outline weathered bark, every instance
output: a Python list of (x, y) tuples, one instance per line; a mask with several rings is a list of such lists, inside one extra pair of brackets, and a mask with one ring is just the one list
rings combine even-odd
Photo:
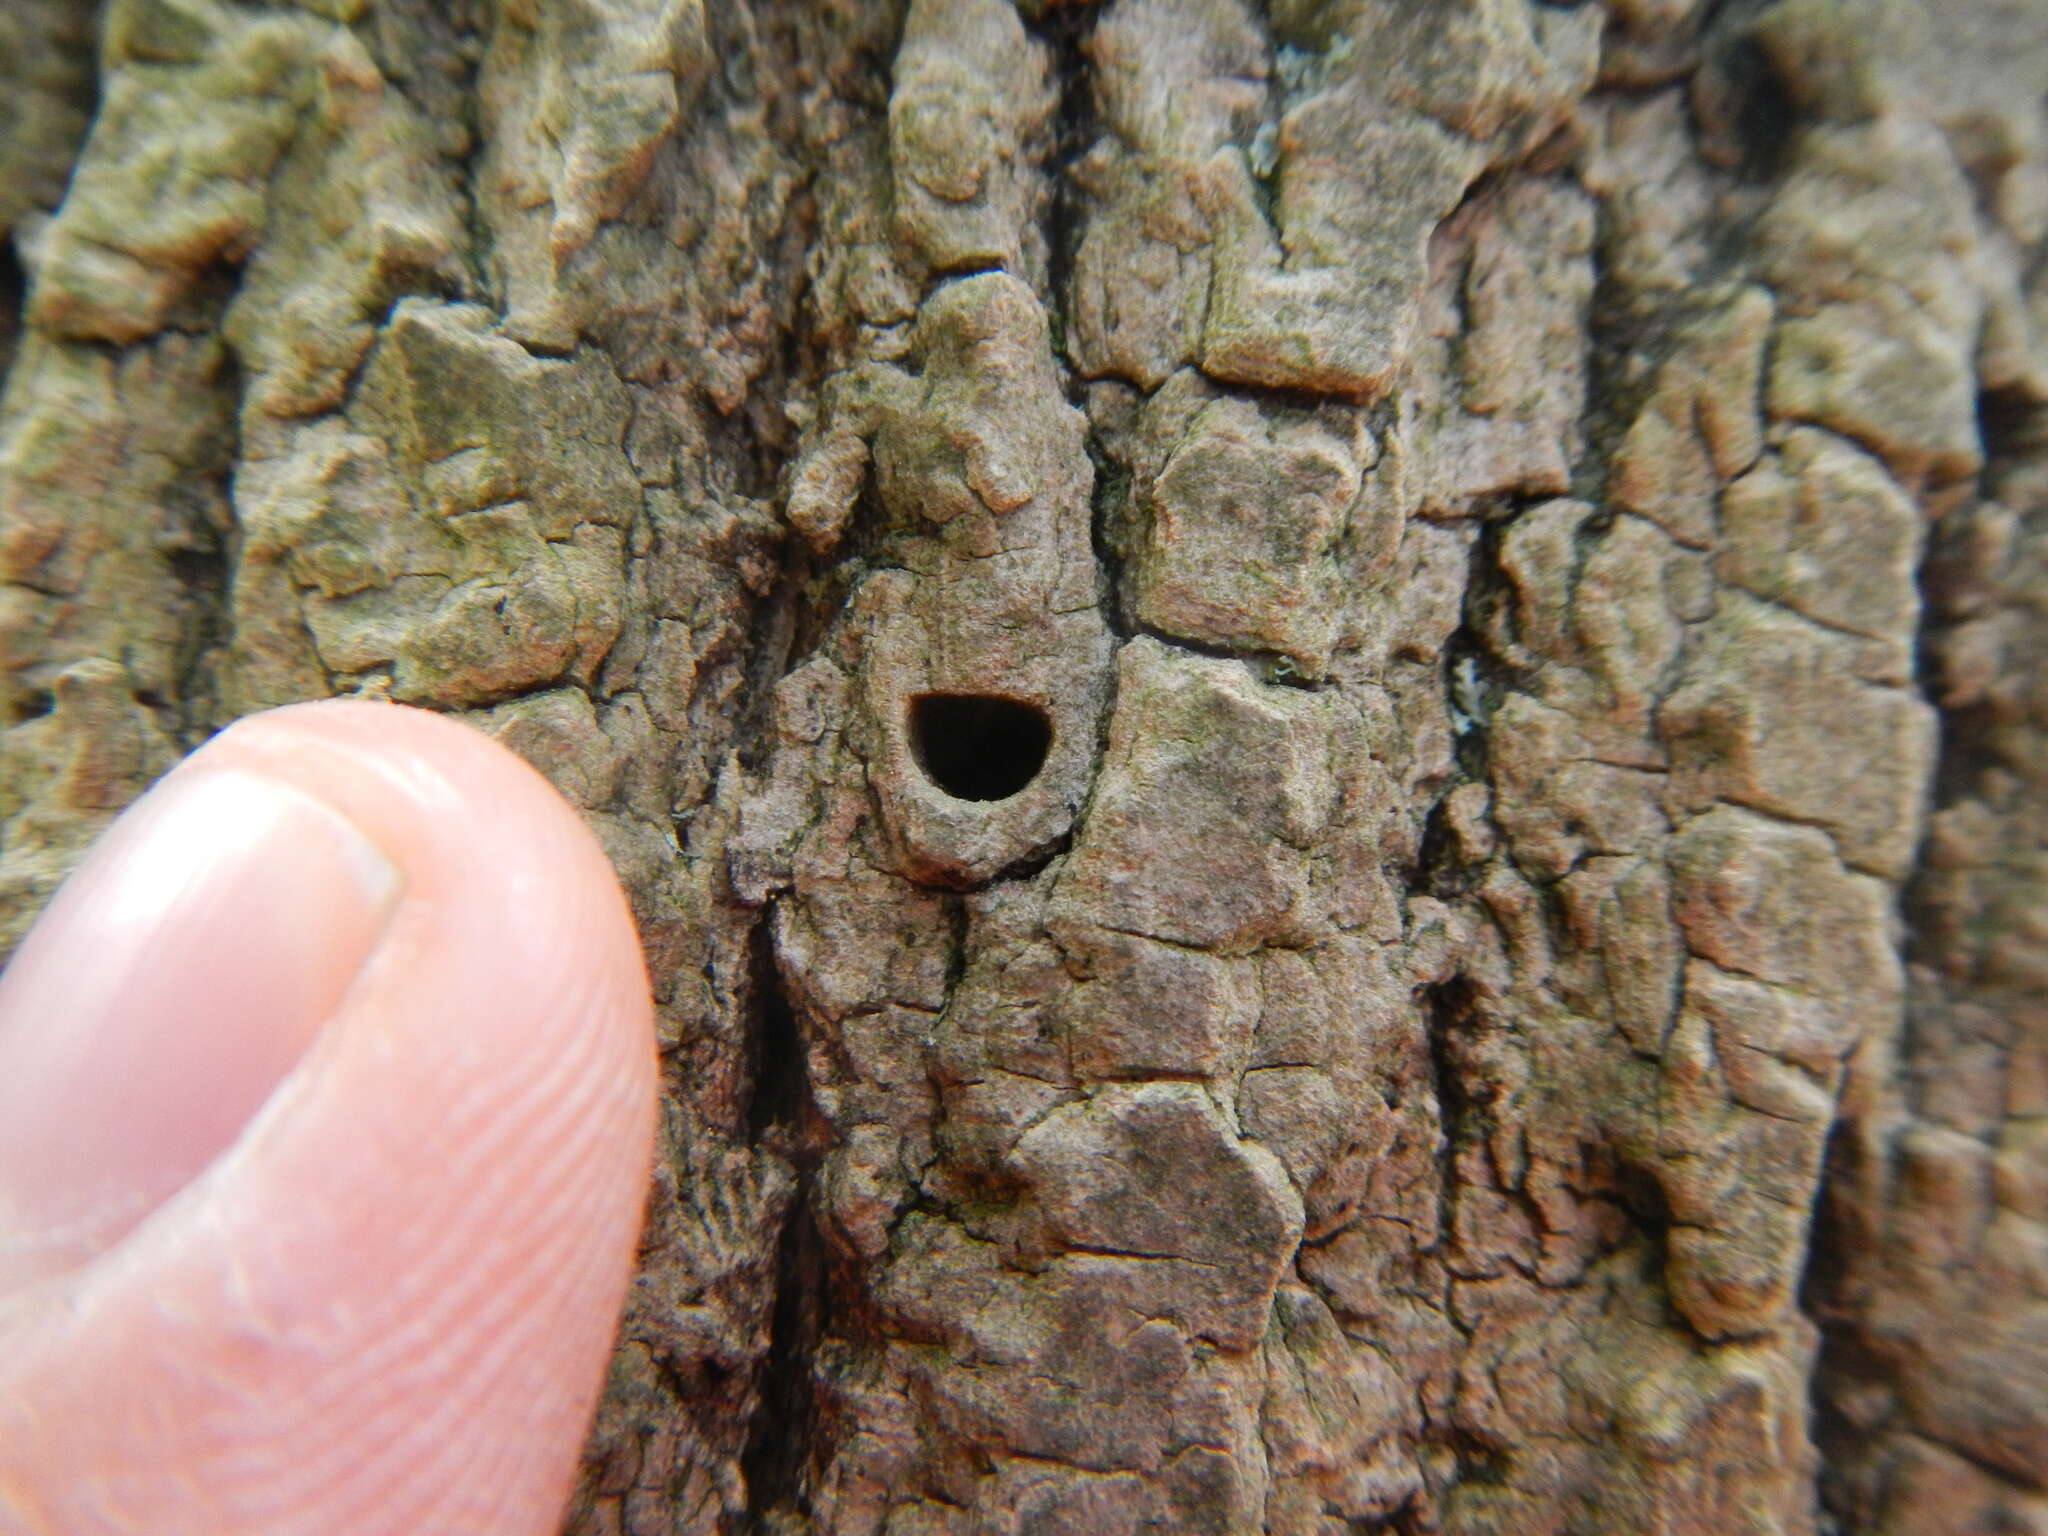
[(453, 710), (523, 751), (589, 815), (634, 899), (659, 999), (670, 1104), (644, 1253), (571, 1529), (649, 1532), (2048, 1532), (2048, 5), (2038, 0), (1267, 0), (300, 0), (109, 0), (99, 38), (68, 0), (0, 0), (0, 218), (19, 260), (0, 259), (1, 937), (14, 938), (90, 837), (180, 751), (247, 710), (345, 692)]

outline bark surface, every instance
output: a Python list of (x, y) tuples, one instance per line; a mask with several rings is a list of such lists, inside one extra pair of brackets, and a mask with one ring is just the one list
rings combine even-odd
[(1107, 0), (107, 0), (5, 0), (0, 20), (0, 943), (14, 940), (92, 836), (178, 754), (242, 712), (335, 693), (456, 711), (532, 759), (590, 817), (633, 897), (659, 998), (669, 1104), (643, 1258), (569, 1528), (589, 1536), (1012, 1533), (2048, 1533), (2048, 6), (2037, 0)]

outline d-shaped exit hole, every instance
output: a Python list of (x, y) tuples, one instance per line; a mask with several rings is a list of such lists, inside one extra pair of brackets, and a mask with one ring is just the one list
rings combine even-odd
[(912, 699), (909, 714), (910, 743), (920, 767), (938, 788), (957, 799), (988, 802), (1006, 799), (1026, 788), (1044, 766), (1052, 741), (1052, 723), (1044, 711), (1029, 704), (995, 695), (926, 694)]

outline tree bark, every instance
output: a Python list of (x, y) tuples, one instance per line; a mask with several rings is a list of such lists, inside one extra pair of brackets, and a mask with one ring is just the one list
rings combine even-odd
[(2042, 0), (1111, 0), (108, 0), (0, 0), (0, 647), (0, 937), (11, 943), (93, 834), (177, 755), (243, 712), (351, 693), (454, 711), (523, 752), (589, 815), (634, 901), (658, 998), (668, 1105), (642, 1260), (569, 1527), (578, 1533), (1877, 1533), (2048, 1532), (2048, 14)]

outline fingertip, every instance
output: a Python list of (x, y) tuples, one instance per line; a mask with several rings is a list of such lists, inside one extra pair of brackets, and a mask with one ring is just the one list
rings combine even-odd
[(505, 749), (459, 723), (398, 705), (327, 701), (273, 711), (235, 725), (181, 770), (243, 773), (291, 787), (357, 826), (399, 871), (400, 889), (379, 942), (313, 1043), (225, 1154), (101, 1259), (50, 1288), (12, 1324), (0, 1396), (27, 1410), (0, 1432), (0, 1492), (32, 1497), (56, 1530), (121, 1530), (119, 1510), (146, 1510), (151, 1531), (549, 1531), (558, 1518), (629, 1277), (651, 1158), (657, 1066), (645, 967), (623, 896), (592, 834), (537, 773)]

